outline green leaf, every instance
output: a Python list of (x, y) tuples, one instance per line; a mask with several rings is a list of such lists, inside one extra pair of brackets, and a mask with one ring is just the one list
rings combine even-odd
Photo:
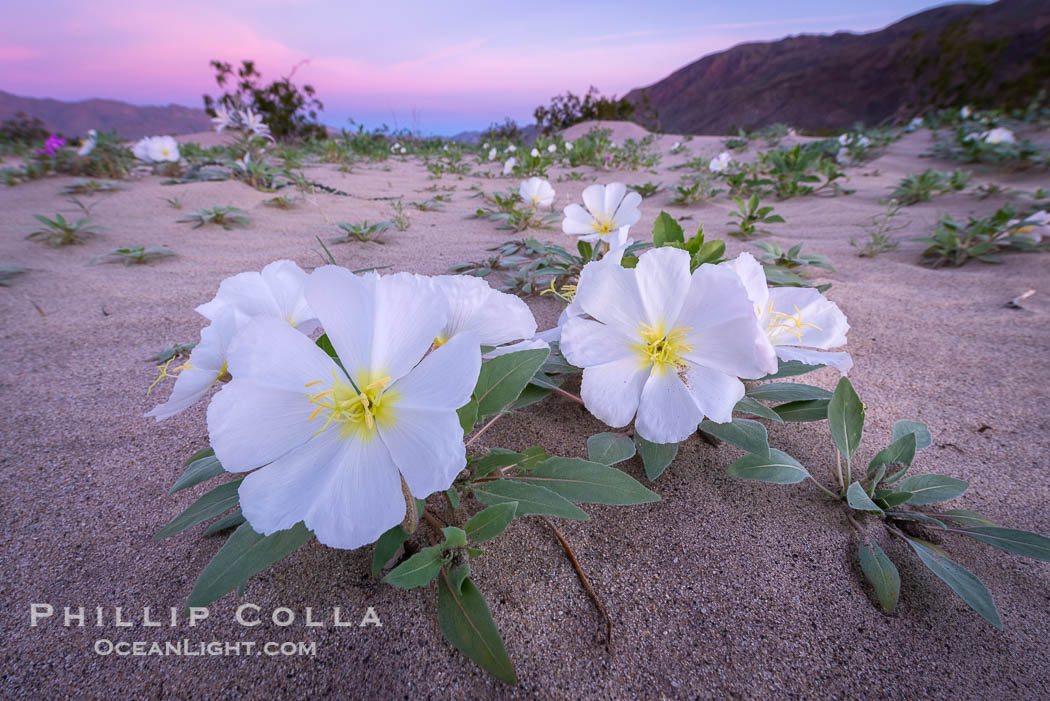
[(872, 501), (859, 482), (854, 481), (848, 488), (846, 496), (848, 505), (852, 508), (860, 511), (882, 513), (883, 510)]
[(459, 587), (453, 588), (448, 573), (443, 570), (438, 580), (438, 616), (439, 626), (446, 639), (463, 654), (497, 678), (511, 685), (516, 685), (517, 681), (513, 666), (508, 656), (502, 639), (484, 599), (470, 578), (464, 578)]
[(466, 547), (467, 543), (467, 536), (463, 529), (453, 526), (442, 528), (442, 532), (445, 538), (443, 547), (448, 548), (457, 548)]
[(828, 413), (829, 400), (807, 400), (786, 403), (775, 407), (774, 411), (786, 422), (809, 422), (826, 420)]
[(476, 400), (472, 398), (469, 402), (457, 410), (460, 424), (464, 434), (471, 432), (476, 424), (478, 417), (478, 404)]
[(899, 599), (900, 587), (900, 577), (897, 569), (875, 540), (860, 542), (859, 547), (859, 557), (862, 570), (868, 582), (872, 585), (881, 606), (886, 613), (892, 613), (895, 609)]
[(938, 519), (932, 517), (918, 512), (903, 512), (887, 511), (887, 515), (895, 519), (901, 519), (927, 523), (939, 529), (946, 529), (947, 527), (943, 522)]
[(154, 535), (152, 540), (159, 540), (172, 536), (204, 521), (220, 515), (238, 505), (238, 489), (242, 480), (239, 479), (219, 486), (207, 492), (199, 498), (189, 507)]
[(937, 514), (941, 517), (955, 522), (967, 527), (971, 527), (976, 526), (980, 527), (987, 526), (995, 526), (996, 524), (991, 520), (979, 513), (971, 510), (960, 509), (958, 510), (950, 510)]
[(494, 415), (516, 400), (535, 373), (543, 364), (550, 353), (549, 349), (542, 348), (506, 354), (483, 363), (474, 394), (477, 400), (479, 417), (486, 417)]
[(518, 506), (517, 502), (505, 502), (488, 507), (474, 515), (465, 523), (464, 528), (468, 538), (474, 542), (484, 542), (499, 535), (505, 530), (516, 515)]
[[(510, 405), (509, 411), (515, 411), (539, 402), (549, 396), (553, 390), (550, 387), (538, 385), (530, 382), (522, 391), (517, 400)], [(551, 384), (560, 385), (560, 382), (556, 383), (552, 382)]]
[(892, 440), (896, 441), (906, 434), (911, 433), (915, 435), (916, 443), (916, 450), (921, 450), (929, 446), (932, 442), (932, 437), (927, 427), (924, 423), (910, 420), (898, 420), (894, 425), (892, 435)]
[(821, 388), (809, 385), (796, 383), (770, 383), (753, 386), (747, 390), (747, 396), (760, 400), (776, 402), (789, 402), (811, 400), (827, 400), (832, 398), (832, 393)]
[(683, 229), (674, 218), (665, 211), (661, 211), (654, 223), (652, 240), (654, 247), (661, 247), (671, 242), (684, 243), (684, 238)]
[(919, 474), (906, 477), (896, 484), (896, 490), (911, 492), (912, 496), (907, 503), (918, 505), (936, 503), (951, 500), (963, 494), (969, 486), (968, 482), (947, 476), (934, 474)]
[(188, 599), (187, 607), (205, 607), (231, 590), (242, 588), (251, 576), (271, 566), (312, 538), (313, 534), (300, 522), (291, 528), (266, 536), (256, 533), (246, 521), (230, 537), (201, 573)]
[(939, 578), (943, 581), (972, 608), (996, 628), (1001, 630), (1003, 625), (991, 594), (975, 575), (951, 560), (944, 554), (927, 542), (911, 538), (905, 538), (923, 563)]
[(538, 484), (573, 502), (625, 505), (655, 502), (660, 500), (659, 496), (622, 471), (597, 463), (574, 458), (553, 457), (536, 465), (527, 476), (515, 478), (533, 484)]
[(587, 441), (588, 457), (589, 461), (607, 465), (613, 465), (633, 457), (636, 451), (634, 442), (627, 434), (607, 432), (590, 436)]
[(828, 417), (830, 430), (837, 447), (842, 454), (849, 461), (859, 445), (862, 435), (864, 420), (864, 407), (847, 377), (841, 377), (828, 407)]
[(810, 365), (797, 360), (785, 361), (778, 358), (778, 371), (774, 373), (761, 378), (757, 381), (764, 381), (785, 378), (805, 374), (826, 367), (823, 365)]
[(731, 422), (723, 423), (718, 423), (705, 419), (700, 425), (701, 430), (726, 442), (755, 454), (768, 457), (769, 453), (768, 436), (765, 426), (756, 421), (745, 419), (734, 418)]
[(741, 458), (729, 465), (728, 470), (729, 475), (737, 478), (761, 481), (778, 484), (793, 484), (801, 482), (810, 476), (806, 468), (788, 454), (774, 448), (769, 448), (769, 456), (753, 455), (748, 455)]
[(374, 545), (372, 569), (372, 576), (377, 577), (381, 572), (386, 563), (392, 558), (402, 544), (408, 540), (409, 536), (400, 525), (396, 525), (381, 535)]
[(481, 483), (475, 483), (473, 487), (476, 498), (484, 504), (492, 505), (509, 502), (518, 502), (517, 515), (542, 514), (557, 516), (577, 520), (589, 520), (589, 516), (577, 506), (556, 493), (544, 487), (515, 480), (495, 480)]
[(1020, 530), (988, 526), (978, 526), (961, 531), (968, 536), (977, 540), (997, 547), (1003, 550), (1031, 558), (1050, 562), (1050, 539), (1036, 533)]
[(907, 502), (912, 496), (911, 492), (903, 491), (897, 491), (883, 492), (883, 490), (876, 491), (876, 498), (882, 501), (884, 508), (891, 508)]
[(203, 535), (208, 536), (240, 525), (246, 520), (239, 508), (230, 514), (216, 521), (212, 524), (204, 531)]
[(647, 478), (651, 480), (657, 479), (662, 473), (674, 460), (679, 449), (679, 443), (660, 444), (649, 442), (640, 436), (636, 435), (635, 440), (637, 451), (642, 459)]
[(777, 422), (783, 422), (783, 419), (772, 409), (752, 398), (744, 396), (734, 407), (733, 412), (749, 414)]
[(184, 466), (188, 466), (204, 457), (214, 456), (214, 449), (210, 446), (208, 446), (199, 450), (192, 455), (184, 462)]
[(473, 467), (478, 478), (483, 477), (497, 469), (511, 466), (522, 462), (526, 459), (523, 454), (510, 451), (503, 449), (495, 448), (482, 458), (472, 461), (471, 466)]
[(893, 442), (877, 454), (870, 462), (868, 468), (869, 473), (881, 466), (898, 463), (910, 466), (914, 458), (916, 450), (916, 434), (908, 433)]
[[(188, 465), (182, 476), (178, 479), (170, 489), (168, 494), (173, 494), (183, 489), (194, 486), (202, 482), (225, 473), (225, 471), (213, 452), (207, 454), (201, 450)], [(212, 451), (209, 447), (206, 451)]]
[(399, 588), (406, 589), (426, 586), (442, 569), (444, 562), (443, 546), (437, 545), (424, 548), (392, 570), (384, 577), (383, 581)]

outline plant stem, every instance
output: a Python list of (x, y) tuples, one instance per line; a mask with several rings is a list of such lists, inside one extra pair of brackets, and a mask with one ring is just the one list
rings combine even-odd
[(503, 414), (501, 413), (495, 416), (472, 436), (465, 444), (465, 446), (470, 446), (496, 422)]
[(838, 483), (841, 488), (845, 491), (846, 485), (843, 480), (843, 475), (841, 467), (841, 454), (836, 448), (836, 474)]
[(826, 494), (836, 500), (841, 500), (842, 496), (833, 492), (825, 487), (819, 482), (814, 478), (811, 477), (813, 484)]
[(567, 391), (555, 385), (546, 383), (535, 379), (532, 381), (539, 385), (550, 389), (554, 392), (573, 401), (582, 405), (584, 404), (582, 398)]
[(572, 564), (584, 588), (603, 618), (606, 625), (606, 650), (610, 649), (612, 641), (612, 621), (605, 608), (592, 586), (569, 543), (554, 524), (544, 516), (538, 517), (552, 530)]

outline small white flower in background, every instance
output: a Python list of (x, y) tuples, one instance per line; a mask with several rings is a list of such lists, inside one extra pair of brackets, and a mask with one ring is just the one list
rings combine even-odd
[(270, 127), (264, 123), (261, 115), (255, 113), (249, 108), (241, 112), (241, 120), (245, 128), (251, 131), (257, 136), (270, 138)]
[(841, 165), (847, 165), (850, 163), (849, 152), (848, 148), (842, 147), (836, 152), (836, 161)]
[(960, 109), (959, 114), (962, 119), (969, 119), (972, 115), (972, 111), (969, 106), (965, 106)]
[(538, 149), (534, 148), (533, 148), (530, 153), (530, 157), (536, 158), (540, 156), (540, 153)]
[(568, 319), (561, 333), (561, 350), (569, 362), (583, 369), (581, 395), (589, 412), (612, 427), (624, 427), (634, 417), (636, 434), (654, 443), (677, 443), (691, 436), (705, 416), (719, 423), (731, 421), (734, 406), (744, 395), (745, 388), (739, 378), (759, 378), (777, 368), (764, 353), (753, 307), (739, 278), (731, 269), (705, 264), (690, 275), (690, 253), (665, 246), (642, 254), (635, 269), (590, 263), (582, 271), (574, 300), (585, 315)]
[(443, 147), (444, 152), (449, 150), (449, 146), (450, 145), (446, 144)]
[[(758, 316), (758, 326), (769, 345), (766, 351), (785, 361), (796, 360), (812, 365), (830, 365), (845, 374), (852, 368), (853, 362), (847, 352), (827, 352), (846, 344), (849, 327), (845, 316), (835, 303), (828, 300), (815, 288), (785, 287), (769, 288), (762, 265), (749, 253), (742, 253), (736, 259), (719, 264), (736, 272), (743, 284)], [(772, 366), (775, 372), (776, 364), (775, 359)]]
[(391, 151), (392, 153), (396, 153), (400, 150), (400, 146), (399, 142), (395, 142), (391, 147)]
[(552, 207), (556, 192), (549, 181), (543, 178), (537, 177), (532, 177), (521, 182), (519, 193), (524, 202), (535, 208), (542, 206), (547, 207)]
[(557, 149), (556, 145), (552, 143), (552, 144), (548, 145), (547, 150), (550, 153), (554, 153), (558, 150)]
[(564, 147), (567, 151), (572, 151), (574, 147), (573, 142), (569, 141), (570, 142), (565, 142)]
[(612, 249), (626, 240), (629, 227), (634, 225), (642, 217), (638, 206), (643, 198), (636, 192), (627, 192), (626, 187), (623, 183), (612, 183), (608, 185), (595, 184), (588, 187), (583, 191), (582, 196), (586, 209), (578, 204), (570, 204), (564, 209), (563, 232), (570, 235), (580, 236), (582, 240), (588, 242), (607, 241)]
[(1024, 235), (1032, 239), (1035, 243), (1039, 243), (1045, 238), (1050, 238), (1050, 212), (1044, 211), (1038, 211), (1026, 217), (1024, 220), (1010, 220), (1005, 227), (1008, 229), (1013, 229), (1013, 233)]
[(909, 123), (906, 128), (907, 130), (914, 131), (922, 127), (924, 122), (922, 117), (914, 117)]
[(982, 137), (985, 142), (991, 144), (1012, 144), (1016, 143), (1015, 137), (1012, 131), (1004, 127), (998, 127), (984, 133)]
[(97, 144), (98, 135), (96, 129), (92, 129), (87, 132), (87, 137), (82, 140), (80, 147), (77, 152), (77, 156), (87, 156), (92, 152)]
[(154, 137), (142, 137), (131, 149), (133, 155), (139, 160), (146, 161), (150, 161), (149, 153), (150, 143)]
[(429, 278), (416, 276), (429, 282), (437, 293), (445, 297), (448, 307), (447, 321), (435, 337), (434, 342), (439, 348), (463, 333), (470, 333), (481, 346), (500, 346), (517, 341), (532, 339), (536, 331), (536, 321), (530, 309), (520, 297), (493, 289), (484, 279), (468, 275), (449, 275)]
[(447, 322), (447, 305), (443, 296), (428, 294), (428, 284), (408, 274), (381, 277), (373, 273), (361, 277), (332, 265), (315, 270), (306, 281), (305, 294), (310, 306), (315, 309), (343, 366), (339, 365), (307, 337), (276, 320), (255, 319), (239, 332), (228, 350), (228, 366), (233, 378), (213, 399), (208, 409), (208, 434), (216, 456), (228, 472), (250, 472), (238, 488), (242, 514), (256, 531), (267, 536), (301, 522), (326, 546), (350, 549), (371, 543), (405, 517), (407, 501), (447, 489), (466, 464), (462, 430), (456, 410), (468, 402), (480, 370), (479, 341), (465, 332), (430, 353), (434, 339)]
[[(220, 380), (227, 372), (227, 356), (228, 348), (238, 328), (235, 312), (228, 309), (200, 332), (200, 341), (193, 349), (186, 363), (176, 368), (178, 375), (168, 400), (145, 414), (154, 417), (159, 421), (180, 413), (200, 400), (216, 382)], [(160, 377), (166, 376), (167, 372), (165, 367)]]
[(710, 161), (709, 166), (709, 170), (712, 172), (722, 172), (726, 170), (732, 160), (732, 157), (728, 151), (723, 151)]
[(505, 152), (512, 153), (516, 152), (516, 147), (514, 144), (510, 144), (507, 148)]
[(495, 160), (497, 156), (497, 149), (493, 148), (491, 148), (488, 153), (487, 158), (487, 160)]
[(237, 167), (242, 170), (247, 170), (247, 166), (251, 163), (250, 152), (246, 152), (242, 158), (235, 161), (234, 162), (235, 167)]
[(508, 175), (512, 173), (517, 164), (517, 159), (514, 157), (510, 157), (505, 161), (503, 168), (503, 175)]
[(871, 145), (870, 139), (863, 135), (858, 135), (855, 144), (862, 148), (866, 148)]
[(962, 140), (964, 142), (973, 142), (982, 139), (983, 135), (975, 132), (972, 132), (965, 135)]
[(838, 138), (838, 143), (843, 146), (848, 145), (852, 139), (851, 135), (847, 133), (842, 133)]
[(482, 147), (486, 149), (490, 147), (490, 146), (489, 142), (485, 142)]
[(788, 129), (788, 136), (791, 137), (795, 137), (799, 136), (795, 128), (792, 127)]
[(408, 153), (407, 147), (402, 146), (400, 149), (400, 153), (403, 155)]
[(223, 280), (215, 297), (210, 302), (197, 306), (196, 311), (209, 320), (215, 321), (228, 310), (234, 310), (238, 325), (242, 325), (252, 318), (265, 317), (279, 319), (305, 334), (311, 334), (318, 326), (317, 317), (307, 303), (303, 292), (307, 275), (297, 264), (289, 260), (278, 260), (267, 265), (259, 272), (243, 272)]
[(234, 125), (234, 118), (223, 104), (219, 104), (214, 107), (217, 116), (210, 118), (216, 132), (222, 132), (226, 128)]
[(147, 152), (149, 160), (153, 162), (177, 162), (181, 158), (177, 141), (172, 136), (159, 136), (150, 138)]

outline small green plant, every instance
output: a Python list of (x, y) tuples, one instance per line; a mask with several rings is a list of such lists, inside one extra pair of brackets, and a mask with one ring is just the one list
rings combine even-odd
[(91, 264), (107, 262), (111, 263), (120, 262), (126, 266), (146, 264), (152, 260), (176, 255), (175, 252), (164, 246), (130, 246), (122, 248), (116, 248), (108, 252), (95, 257), (91, 260)]
[(81, 219), (75, 222), (67, 221), (62, 214), (58, 213), (53, 220), (41, 215), (32, 215), (44, 226), (27, 235), (26, 239), (40, 239), (52, 246), (70, 245), (83, 243), (86, 238), (96, 235), (101, 230), (99, 226), (92, 224), (89, 219)]
[(505, 193), (494, 193), (488, 194), (480, 191), (474, 196), (482, 198), (487, 205), (477, 209), (471, 217), (478, 218), (484, 218), (501, 224), (501, 228), (510, 229), (516, 232), (521, 232), (527, 229), (549, 229), (560, 219), (560, 215), (554, 212), (543, 214), (536, 208), (525, 205), (518, 191), (509, 190)]
[(739, 197), (734, 197), (738, 210), (734, 212), (730, 212), (728, 216), (735, 217), (740, 221), (731, 221), (726, 223), (730, 226), (735, 227), (729, 234), (744, 239), (749, 239), (758, 234), (770, 234), (769, 230), (758, 228), (760, 224), (782, 223), (786, 220), (778, 214), (773, 213), (773, 206), (760, 206), (758, 194), (754, 193), (746, 201)]
[(67, 195), (90, 195), (115, 192), (122, 189), (120, 185), (114, 182), (105, 180), (85, 179), (78, 179), (73, 182), (61, 187), (60, 194)]
[(224, 230), (231, 230), (236, 226), (249, 226), (249, 220), (243, 216), (246, 212), (240, 208), (229, 206), (217, 206), (199, 209), (177, 221), (181, 223), (193, 223), (193, 230), (208, 224), (220, 225)]
[(899, 242), (892, 234), (906, 227), (907, 223), (895, 223), (895, 218), (899, 215), (901, 207), (896, 201), (891, 200), (882, 214), (874, 216), (865, 228), (868, 237), (867, 241), (859, 242), (850, 239), (850, 245), (858, 250), (858, 257), (875, 257), (880, 254), (892, 251), (899, 247)]
[(285, 210), (291, 209), (298, 205), (301, 198), (297, 197), (280, 195), (263, 201), (263, 205), (273, 208)]
[(662, 184), (660, 183), (646, 182), (645, 184), (637, 185), (627, 185), (628, 189), (638, 193), (645, 199), (652, 197), (660, 191)]
[(5, 266), (0, 268), (0, 286), (7, 287), (12, 286), (14, 278), (29, 271), (27, 268), (16, 266)]
[(442, 211), (444, 203), (440, 195), (424, 201), (410, 201), (409, 205), (422, 212), (433, 211)]
[(835, 271), (827, 257), (820, 254), (808, 253), (801, 253), (803, 243), (798, 243), (786, 251), (781, 248), (778, 243), (766, 241), (761, 241), (751, 244), (765, 252), (758, 257), (760, 262), (767, 267), (767, 273), (770, 266), (790, 270), (803, 267), (812, 267), (821, 268), (833, 272)]
[(715, 187), (715, 183), (706, 177), (700, 176), (693, 178), (683, 178), (682, 182), (672, 188), (673, 196), (671, 203), (676, 206), (688, 206), (695, 203), (712, 199), (724, 190)]
[(359, 223), (353, 223), (341, 222), (337, 223), (337, 227), (342, 230), (343, 234), (331, 240), (331, 243), (344, 243), (352, 241), (382, 243), (382, 234), (395, 225), (390, 221), (384, 221), (372, 222), (364, 221)]
[(1019, 231), (1025, 228), (1024, 217), (1018, 218), (1011, 206), (1006, 205), (987, 218), (970, 217), (966, 223), (956, 221), (947, 213), (943, 214), (928, 237), (919, 238), (915, 240), (928, 245), (922, 254), (923, 262), (932, 267), (952, 266), (958, 267), (973, 259), (988, 263), (1002, 263), (1001, 259), (996, 254), (1001, 251), (1010, 250), (1029, 252), (1048, 250), (1048, 245)]
[(171, 198), (161, 198), (167, 203), (169, 207), (180, 210), (183, 208), (183, 204), (180, 198), (176, 196)]
[(896, 201), (902, 206), (908, 206), (921, 202), (929, 201), (933, 195), (964, 190), (973, 175), (969, 172), (957, 169), (950, 174), (931, 169), (927, 170), (919, 174), (906, 176), (900, 180), (891, 194), (891, 198)]
[(391, 202), (391, 207), (394, 215), (390, 221), (398, 231), (406, 231), (410, 226), (410, 219), (408, 215), (404, 210), (403, 200), (399, 198)]

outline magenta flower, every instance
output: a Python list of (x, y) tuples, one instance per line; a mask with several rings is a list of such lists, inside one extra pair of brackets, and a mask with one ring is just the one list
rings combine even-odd
[(50, 135), (46, 141), (43, 149), (40, 149), (36, 152), (38, 156), (54, 156), (58, 149), (65, 145), (65, 140), (55, 135)]

